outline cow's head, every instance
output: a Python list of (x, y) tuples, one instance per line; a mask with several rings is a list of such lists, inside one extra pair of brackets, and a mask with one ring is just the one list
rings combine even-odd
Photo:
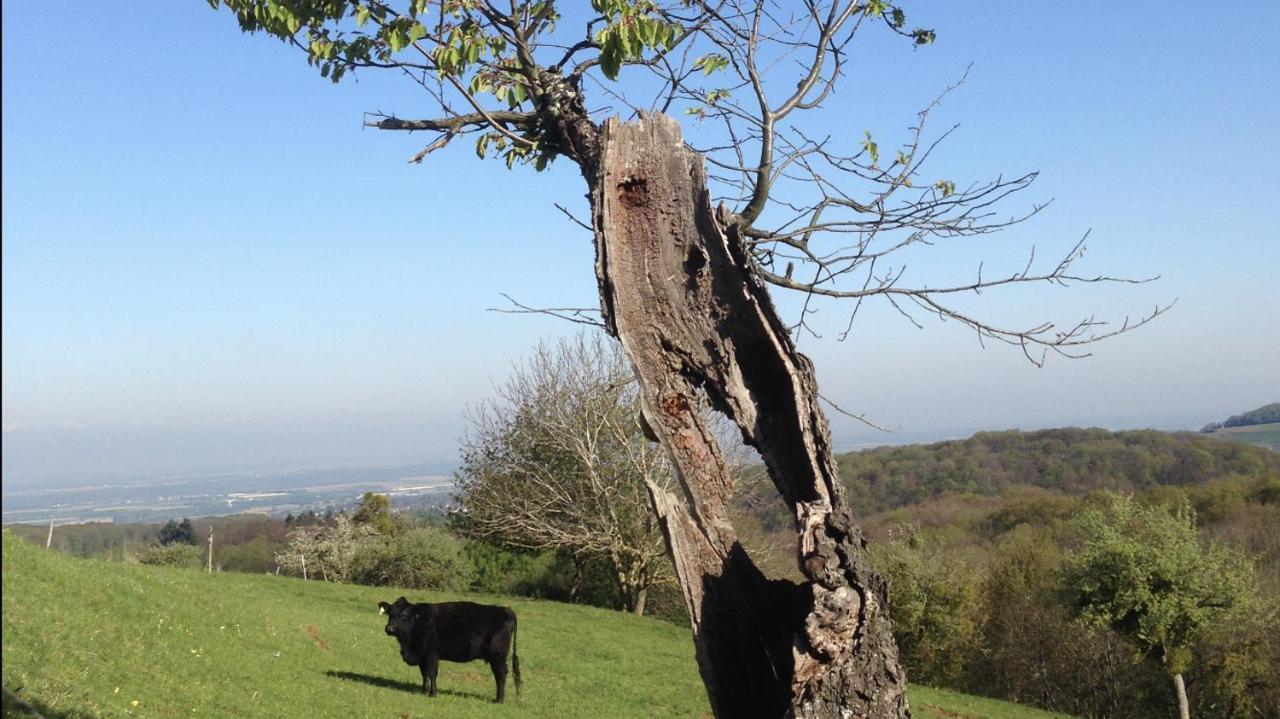
[(386, 634), (402, 639), (407, 639), (412, 632), (413, 624), (416, 617), (416, 613), (413, 606), (403, 595), (393, 603), (379, 602), (380, 613), (387, 614), (387, 623), (385, 629)]

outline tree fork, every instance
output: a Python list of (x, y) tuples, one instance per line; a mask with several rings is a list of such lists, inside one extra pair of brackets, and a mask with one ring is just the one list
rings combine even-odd
[[(886, 586), (867, 564), (864, 539), (845, 503), (810, 362), (797, 352), (744, 248), (735, 219), (726, 209), (712, 210), (701, 157), (684, 146), (678, 124), (667, 116), (646, 114), (634, 123), (606, 120), (593, 144), (599, 152), (583, 173), (591, 186), (601, 307), (608, 330), (620, 339), (639, 379), (647, 421), (672, 457), (682, 496), (651, 486), (650, 491), (690, 613), (700, 671), (717, 717), (910, 717), (902, 671), (887, 614)], [(737, 424), (746, 442), (759, 450), (774, 484), (795, 515), (804, 584), (766, 579), (740, 546), (728, 515), (733, 484), (716, 439), (698, 413), (700, 393)]]

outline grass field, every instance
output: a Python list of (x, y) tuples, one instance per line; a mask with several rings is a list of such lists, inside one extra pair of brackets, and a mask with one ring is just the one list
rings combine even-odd
[(1280, 423), (1264, 424), (1229, 428), (1217, 431), (1213, 435), (1267, 448), (1280, 453)]
[[(484, 664), (441, 663), (438, 698), (420, 695), (418, 670), (401, 662), (394, 639), (384, 636), (376, 602), (400, 595), (394, 590), (233, 573), (218, 574), (69, 558), (37, 547), (5, 531), (3, 545), (3, 684), (49, 717), (445, 717), (702, 717), (710, 715), (686, 627), (594, 608), (506, 597), (478, 599), (513, 606), (520, 619), (518, 638), (525, 692), (502, 706), (492, 705), (493, 679)], [(1057, 715), (941, 690), (913, 687), (910, 696), (917, 717), (959, 719), (1047, 719)], [(412, 591), (409, 599), (439, 601), (457, 596)], [(17, 715), (5, 701), (5, 716)]]

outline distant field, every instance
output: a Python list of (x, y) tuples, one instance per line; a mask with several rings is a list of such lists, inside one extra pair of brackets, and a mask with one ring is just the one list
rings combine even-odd
[(1270, 449), (1280, 453), (1280, 423), (1265, 424), (1228, 428), (1216, 431), (1213, 435)]
[(389, 494), (397, 507), (420, 506), (442, 503), (453, 489), (453, 480), (448, 471), (433, 474), (431, 465), (399, 465), (389, 466), (197, 476), (181, 478), (140, 478), (91, 486), (67, 487), (6, 481), (3, 491), (3, 523), (46, 523), (52, 515), (57, 523), (98, 521), (117, 522), (163, 522), (172, 517), (218, 516), (248, 512), (265, 512), (277, 515), (311, 509), (321, 512), (327, 507), (340, 508), (354, 503), (365, 490)]
[[(402, 594), (395, 590), (234, 573), (206, 574), (196, 571), (73, 559), (35, 546), (5, 531), (3, 545), (3, 684), (50, 717), (398, 717), (708, 717), (709, 710), (686, 627), (594, 608), (507, 597), (480, 597), (514, 607), (520, 619), (518, 638), (525, 692), (502, 707), (492, 706), (493, 679), (484, 665), (441, 663), (438, 698), (430, 699), (419, 693), (420, 674), (400, 661), (395, 642), (383, 634), (376, 602)], [(911, 687), (916, 717), (960, 719), (1046, 719), (1063, 716), (945, 691)], [(453, 596), (409, 591), (411, 599), (446, 600)], [(5, 716), (17, 716), (6, 702)]]

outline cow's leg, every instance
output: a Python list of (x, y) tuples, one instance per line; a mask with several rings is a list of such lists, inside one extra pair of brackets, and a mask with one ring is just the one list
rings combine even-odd
[(489, 660), (490, 665), (494, 675), (496, 686), (496, 703), (503, 703), (505, 696), (505, 684), (508, 671), (505, 657), (500, 657)]
[(426, 658), (422, 666), (422, 670), (424, 683), (424, 690), (428, 695), (433, 697), (437, 695), (437, 681), (439, 662), (439, 656), (435, 653), (429, 653)]

